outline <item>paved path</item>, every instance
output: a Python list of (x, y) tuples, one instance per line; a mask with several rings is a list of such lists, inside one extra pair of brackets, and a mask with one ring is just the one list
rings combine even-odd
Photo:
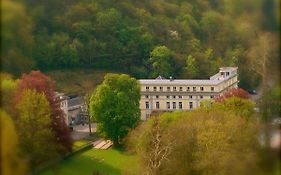
[[(89, 136), (89, 125), (87, 124), (83, 124), (85, 125), (79, 124), (81, 125), (75, 125), (73, 128), (72, 134), (72, 138), (75, 140), (80, 140), (88, 136)], [(96, 132), (96, 124), (94, 123), (91, 124), (92, 132), (92, 133)]]

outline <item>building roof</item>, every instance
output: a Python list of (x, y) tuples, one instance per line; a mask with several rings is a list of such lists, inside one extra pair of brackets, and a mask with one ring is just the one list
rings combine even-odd
[(68, 106), (69, 108), (79, 106), (84, 105), (85, 102), (83, 97), (76, 97), (74, 98), (68, 99), (67, 103), (68, 101)]
[(214, 85), (218, 84), (224, 80), (211, 80), (205, 79), (207, 80), (191, 79), (177, 79), (173, 80), (165, 79), (160, 80), (156, 79), (142, 79), (138, 81), (141, 83), (139, 84), (147, 84), (164, 85)]
[(221, 77), (220, 73), (218, 73), (210, 77), (210, 79), (173, 79), (171, 76), (170, 79), (166, 79), (160, 76), (159, 76), (155, 79), (141, 79), (139, 80), (140, 84), (145, 85), (170, 85), (168, 86), (177, 85), (216, 85), (236, 75), (238, 73), (234, 72), (239, 68), (235, 67), (221, 67), (220, 70), (220, 72), (233, 72), (235, 73), (231, 73), (229, 76), (225, 77)]
[(218, 70), (220, 70), (220, 72), (224, 72), (229, 71), (229, 72), (234, 71), (238, 69), (238, 67), (222, 67)]

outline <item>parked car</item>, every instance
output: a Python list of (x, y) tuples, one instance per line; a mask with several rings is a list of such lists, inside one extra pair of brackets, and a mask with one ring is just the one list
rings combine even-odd
[(257, 94), (257, 91), (254, 89), (252, 90), (247, 91), (251, 94)]

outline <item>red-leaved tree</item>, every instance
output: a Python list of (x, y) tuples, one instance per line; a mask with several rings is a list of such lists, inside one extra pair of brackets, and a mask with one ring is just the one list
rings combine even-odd
[(233, 88), (225, 92), (221, 95), (215, 98), (216, 103), (217, 102), (221, 102), (225, 101), (225, 99), (232, 97), (237, 97), (247, 99), (249, 98), (249, 93), (243, 89), (241, 88)]
[(57, 143), (61, 145), (63, 147), (59, 151), (64, 154), (65, 153), (70, 152), (72, 149), (73, 140), (72, 139), (64, 118), (64, 114), (62, 110), (60, 108), (60, 104), (59, 99), (55, 94), (54, 87), (55, 83), (47, 76), (39, 71), (33, 71), (28, 74), (23, 74), (18, 84), (15, 95), (15, 99), (14, 99), (16, 104), (19, 102), (22, 94), (25, 89), (33, 89), (37, 91), (38, 92), (44, 93), (50, 105), (51, 109), (51, 127), (53, 130)]

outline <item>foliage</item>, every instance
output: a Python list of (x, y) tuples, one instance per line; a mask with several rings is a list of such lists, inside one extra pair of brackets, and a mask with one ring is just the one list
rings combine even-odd
[(255, 103), (249, 100), (241, 98), (236, 97), (232, 97), (227, 99), (222, 102), (215, 103), (212, 105), (216, 108), (221, 109), (225, 111), (229, 111), (235, 114), (236, 115), (243, 117), (246, 119), (247, 119), (251, 117), (255, 116), (255, 110), (254, 112)]
[(12, 107), (12, 100), (11, 100), (13, 96), (17, 85), (17, 81), (13, 79), (11, 75), (9, 74), (4, 73), (0, 73), (1, 84), (0, 93), (1, 102), (2, 108), (10, 113), (13, 109), (11, 109)]
[(185, 70), (187, 79), (188, 78), (192, 78), (197, 77), (199, 72), (197, 66), (196, 62), (194, 58), (194, 57), (191, 56), (193, 55), (189, 55), (186, 60), (186, 65)]
[(2, 14), (1, 19), (1, 24), (2, 28), (1, 33), (1, 68), (5, 71), (18, 75), (23, 72), (29, 70), (33, 67), (33, 61), (31, 58), (31, 49), (33, 44), (32, 27), (32, 23), (30, 17), (28, 16), (24, 5), (17, 1), (8, 0), (4, 0), (1, 5), (1, 10)]
[(280, 102), (281, 96), (281, 90), (280, 85), (278, 85), (267, 89), (263, 94), (260, 99), (258, 103), (259, 108), (260, 107), (263, 119), (265, 121), (269, 122), (270, 120), (271, 119), (275, 117), (279, 117), (279, 116), (281, 112), (281, 106)]
[(1, 140), (1, 174), (6, 175), (11, 175), (15, 174), (22, 175), (26, 173), (27, 167), (27, 166), (25, 162), (19, 153), (18, 137), (15, 126), (10, 116), (1, 109), (0, 112), (0, 120)]
[[(195, 60), (199, 73), (195, 78), (206, 78), (215, 73), (219, 66), (239, 66), (241, 86), (248, 90), (258, 86), (261, 80), (267, 80), (269, 75), (280, 75), (270, 72), (279, 70), (279, 52), (279, 30), (280, 24), (278, 14), (279, 10), (278, 1), (272, 0), (252, 0), (244, 1), (240, 0), (184, 1), (167, 0), (161, 1), (134, 1), (130, 0), (118, 1), (109, 0), (105, 1), (74, 1), (65, 0), (57, 1), (53, 0), (45, 1), (23, 0), (22, 2), (9, 0), (5, 0), (1, 8), (4, 13), (2, 22), (3, 28), (3, 46), (2, 56), (3, 68), (13, 74), (19, 74), (34, 66), (38, 68), (48, 70), (64, 68), (68, 69), (77, 68), (94, 68), (125, 72), (135, 76), (143, 78), (153, 76), (158, 76), (160, 68), (172, 72), (164, 73), (182, 78), (191, 76), (186, 74), (186, 59), (190, 54)], [(149, 60), (151, 52), (159, 46), (166, 46), (173, 54), (171, 64), (165, 61), (161, 64), (157, 63), (153, 66)], [(212, 54), (208, 55), (210, 50)]]
[(134, 128), (137, 124), (139, 120), (140, 116), (139, 104), (140, 96), (140, 87), (136, 79), (132, 78), (127, 75), (123, 74), (120, 75), (116, 74), (107, 74), (104, 78), (104, 80), (102, 84), (98, 86), (96, 90), (92, 96), (90, 102), (90, 111), (92, 116), (98, 124), (98, 132), (102, 133), (106, 137), (111, 139), (117, 145), (121, 143), (123, 137), (125, 137), (131, 128)]
[(41, 164), (41, 165), (52, 160), (56, 159), (58, 156), (57, 150), (55, 142), (55, 138), (53, 132), (50, 127), (51, 123), (51, 114), (49, 102), (48, 102), (46, 97), (43, 93), (39, 93), (34, 90), (27, 89), (22, 92), (21, 100), (19, 102), (16, 107), (18, 114), (18, 118), (16, 119), (18, 134), (19, 134), (21, 150), (26, 157), (32, 168), (34, 168)]
[(249, 97), (249, 93), (243, 89), (241, 88), (233, 88), (229, 90), (228, 90), (221, 95), (215, 98), (215, 101), (219, 102), (223, 102), (227, 99), (233, 97), (237, 97), (245, 99), (248, 99)]
[(31, 73), (22, 75), (22, 76), (18, 84), (15, 94), (15, 98), (14, 100), (16, 105), (21, 99), (22, 93), (27, 89), (35, 90), (39, 93), (44, 93), (47, 99), (51, 109), (51, 128), (52, 128), (55, 135), (56, 140), (60, 145), (61, 143), (60, 152), (63, 154), (72, 150), (72, 140), (71, 136), (64, 119), (64, 114), (60, 107), (59, 99), (55, 96), (54, 85), (54, 83), (50, 78), (39, 71), (32, 71)]
[[(155, 162), (150, 159), (156, 152), (161, 153), (164, 158), (160, 166), (154, 169), (154, 171), (149, 171), (148, 174), (247, 174), (260, 171), (258, 154), (259, 149), (256, 135), (257, 123), (255, 120), (247, 120), (242, 117), (231, 112), (225, 112), (221, 110), (213, 108), (206, 110), (204, 108), (190, 112), (182, 112), (166, 113), (162, 115), (158, 124), (163, 128), (160, 135), (161, 144), (157, 147), (153, 147), (153, 143), (157, 142), (157, 132), (153, 132), (159, 127), (154, 127), (155, 121), (160, 119), (154, 118), (150, 119), (149, 124), (136, 136), (140, 139), (137, 143), (137, 152), (142, 158), (144, 168), (148, 168), (151, 163)], [(169, 148), (170, 154), (165, 154), (160, 148)], [(155, 136), (150, 137), (150, 133)], [(241, 128), (244, 128), (241, 134)]]
[(156, 46), (150, 54), (149, 62), (151, 63), (152, 68), (152, 72), (151, 76), (154, 77), (156, 77), (160, 75), (165, 77), (169, 77), (173, 75), (174, 74), (173, 65), (173, 53), (165, 46), (158, 46), (157, 48)]

